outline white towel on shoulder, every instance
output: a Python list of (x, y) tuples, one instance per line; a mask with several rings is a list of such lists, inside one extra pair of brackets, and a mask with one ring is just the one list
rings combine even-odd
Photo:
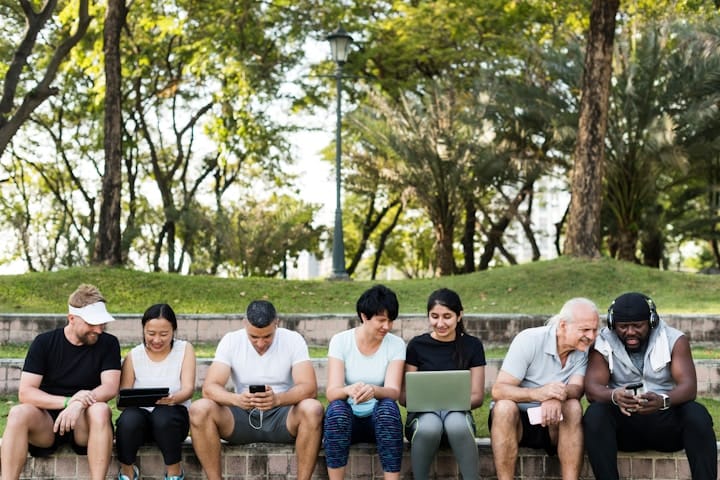
[[(649, 358), (651, 367), (656, 372), (660, 370), (671, 361), (671, 354), (668, 337), (665, 328), (661, 327), (657, 332), (654, 346)], [(610, 373), (612, 374), (613, 370), (613, 349), (610, 343), (602, 336), (598, 336), (595, 342), (594, 348), (604, 356), (608, 363)]]
[(612, 375), (613, 369), (613, 363), (612, 346), (603, 337), (599, 335), (596, 339), (594, 348), (602, 354), (607, 361), (609, 367), (609, 371)]
[(671, 361), (671, 353), (667, 333), (665, 328), (661, 327), (657, 333), (653, 350), (650, 353), (650, 362), (652, 369), (656, 372), (660, 370)]

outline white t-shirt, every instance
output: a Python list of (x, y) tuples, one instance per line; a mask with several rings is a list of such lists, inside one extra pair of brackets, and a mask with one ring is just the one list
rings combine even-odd
[(230, 332), (223, 336), (216, 350), (214, 361), (221, 362), (231, 367), (231, 377), (236, 392), (241, 392), (247, 390), (249, 385), (269, 385), (275, 393), (285, 392), (293, 386), (292, 371), (293, 366), (304, 361), (309, 361), (309, 354), (306, 342), (299, 333), (283, 328), (277, 328), (271, 345), (263, 355), (259, 355), (249, 340), (245, 329)]
[[(166, 358), (159, 362), (154, 361), (148, 357), (147, 352), (143, 344), (138, 345), (132, 349), (130, 353), (132, 360), (135, 379), (133, 387), (137, 388), (156, 387), (168, 387), (171, 394), (181, 390), (181, 378), (182, 366), (187, 342), (182, 340), (175, 339), (171, 350)], [(189, 408), (191, 401), (189, 399), (182, 404)], [(150, 411), (155, 407), (143, 407)]]

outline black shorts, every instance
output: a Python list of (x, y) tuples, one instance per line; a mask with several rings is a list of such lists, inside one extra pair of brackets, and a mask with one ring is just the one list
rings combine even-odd
[[(521, 408), (519, 413), (522, 426), (522, 436), (519, 442), (519, 446), (538, 449), (544, 449), (548, 455), (553, 456), (557, 454), (557, 445), (553, 445), (549, 433), (549, 428), (541, 425), (531, 425), (526, 409)], [(488, 424), (490, 430), (492, 427), (492, 422), (493, 410), (491, 409), (488, 418)]]
[[(52, 454), (63, 444), (69, 444), (74, 452), (79, 455), (87, 455), (87, 446), (82, 446), (76, 443), (75, 441), (73, 432), (68, 432), (63, 435), (59, 433), (55, 433), (55, 438), (53, 444), (49, 447), (40, 447), (30, 444), (28, 446), (28, 450), (31, 456), (38, 458), (50, 456)], [(62, 410), (46, 410), (54, 422)]]

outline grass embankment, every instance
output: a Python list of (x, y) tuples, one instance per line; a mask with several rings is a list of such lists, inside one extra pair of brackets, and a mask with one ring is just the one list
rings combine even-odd
[[(615, 297), (625, 291), (641, 291), (653, 297), (660, 313), (703, 313), (720, 312), (720, 277), (686, 273), (661, 271), (609, 259), (591, 260), (560, 259), (538, 262), (443, 278), (385, 281), (399, 296), (401, 313), (424, 312), (427, 297), (432, 290), (441, 287), (453, 288), (461, 295), (466, 313), (512, 313), (551, 314), (557, 312), (567, 298), (585, 296), (596, 302), (601, 310), (605, 310)], [(353, 313), (356, 299), (373, 281), (298, 281), (275, 279), (235, 279), (140, 272), (122, 269), (88, 268), (19, 275), (0, 276), (0, 312), (35, 313), (65, 313), (68, 295), (81, 283), (92, 283), (98, 286), (107, 298), (109, 311), (121, 313), (141, 313), (152, 303), (165, 302), (171, 304), (177, 313), (242, 313), (250, 300), (262, 298), (273, 301), (279, 313)]]
[[(551, 314), (557, 312), (565, 301), (571, 297), (584, 296), (596, 302), (602, 312), (618, 294), (627, 291), (640, 291), (653, 297), (660, 313), (720, 313), (720, 277), (677, 272), (665, 272), (607, 259), (593, 260), (577, 260), (563, 258), (444, 278), (389, 281), (384, 282), (398, 294), (402, 313), (424, 312), (427, 296), (432, 290), (442, 287), (452, 288), (461, 295), (466, 313), (510, 313)], [(193, 277), (160, 273), (146, 273), (122, 269), (87, 268), (0, 277), (0, 312), (17, 313), (61, 313), (66, 311), (67, 296), (81, 283), (94, 283), (105, 294), (110, 312), (140, 314), (151, 304), (162, 302), (170, 303), (177, 313), (241, 313), (252, 299), (268, 299), (274, 303), (281, 316), (285, 313), (354, 313), (357, 296), (376, 281), (289, 281), (278, 279), (229, 279), (199, 276)], [(487, 436), (488, 400), (482, 407), (474, 411), (479, 436)], [(15, 396), (0, 397), (0, 432), (4, 431), (5, 420), (10, 406), (18, 400)], [(27, 345), (0, 347), (0, 358), (23, 358)], [(720, 400), (704, 398), (700, 401), (707, 406), (713, 418), (720, 418)], [(720, 358), (718, 349), (694, 349), (695, 358)], [(197, 345), (198, 357), (212, 357), (214, 345)], [(502, 358), (504, 350), (487, 351), (489, 358)], [(324, 356), (324, 349), (317, 349), (313, 356)], [(720, 438), (720, 427), (716, 425), (716, 433)]]

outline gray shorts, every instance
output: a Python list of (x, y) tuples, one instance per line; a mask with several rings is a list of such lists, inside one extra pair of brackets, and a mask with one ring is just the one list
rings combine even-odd
[(231, 406), (230, 409), (233, 415), (235, 423), (234, 429), (230, 437), (225, 439), (232, 444), (245, 444), (258, 442), (279, 443), (295, 443), (295, 438), (290, 433), (287, 428), (287, 417), (291, 407), (287, 406), (278, 407), (265, 411), (261, 411), (256, 409), (250, 410), (245, 410), (239, 407)]

